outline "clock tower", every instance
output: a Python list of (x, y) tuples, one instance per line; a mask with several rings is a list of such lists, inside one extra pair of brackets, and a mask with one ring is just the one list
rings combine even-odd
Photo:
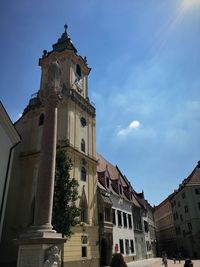
[(80, 198), (77, 202), (77, 206), (81, 208), (80, 224), (72, 228), (73, 236), (64, 244), (63, 251), (63, 267), (74, 266), (78, 267), (82, 265), (83, 261), (92, 267), (98, 266), (99, 259), (98, 234), (97, 201), (97, 178), (96, 171), (97, 167), (96, 148), (96, 127), (95, 108), (90, 102), (88, 95), (88, 76), (91, 70), (88, 66), (86, 58), (79, 55), (67, 32), (67, 27), (65, 24), (63, 34), (52, 47), (51, 51), (44, 50), (42, 56), (39, 60), (39, 65), (41, 68), (41, 79), (39, 91), (31, 98), (20, 119), (16, 122), (15, 126), (22, 138), (22, 142), (16, 149), (11, 177), (10, 188), (6, 213), (7, 217), (4, 229), (6, 246), (4, 246), (3, 256), (7, 258), (15, 259), (16, 251), (11, 255), (10, 251), (14, 251), (14, 247), (10, 249), (8, 243), (8, 235), (10, 240), (16, 238), (29, 226), (33, 223), (33, 215), (35, 207), (35, 197), (39, 165), (42, 134), (45, 121), (45, 109), (42, 99), (47, 98), (48, 91), (47, 84), (52, 84), (49, 67), (51, 62), (56, 60), (59, 65), (59, 77), (60, 99), (58, 103), (57, 122), (57, 145), (66, 150), (67, 154), (71, 159), (73, 166), (70, 175), (78, 181), (79, 185), (79, 194)]
[(91, 266), (97, 264), (98, 252), (97, 239), (98, 241), (98, 229), (97, 212), (96, 193), (97, 185), (96, 168), (97, 164), (96, 157), (96, 128), (95, 109), (90, 103), (88, 95), (88, 76), (91, 70), (88, 66), (86, 58), (77, 54), (77, 50), (74, 46), (67, 32), (66, 24), (64, 32), (53, 46), (53, 50), (49, 52), (43, 50), (43, 56), (39, 60), (42, 72), (39, 94), (42, 94), (48, 78), (48, 65), (55, 57), (59, 63), (61, 71), (62, 95), (62, 99), (58, 108), (58, 121), (57, 144), (66, 149), (68, 155), (71, 159), (73, 164), (71, 175), (78, 180), (79, 186), (79, 191), (80, 199), (77, 204), (81, 209), (81, 223), (72, 230), (74, 233), (70, 239), (64, 246), (64, 266), (72, 266), (71, 264), (78, 266), (82, 263), (82, 260), (91, 262)]

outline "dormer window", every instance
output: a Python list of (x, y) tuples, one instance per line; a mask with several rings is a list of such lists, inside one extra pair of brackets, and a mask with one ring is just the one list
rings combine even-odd
[(122, 196), (122, 187), (119, 183), (119, 191)]
[(79, 77), (83, 76), (82, 75), (81, 68), (78, 63), (76, 66), (76, 72)]
[(109, 177), (106, 177), (106, 187), (109, 188), (110, 184)]

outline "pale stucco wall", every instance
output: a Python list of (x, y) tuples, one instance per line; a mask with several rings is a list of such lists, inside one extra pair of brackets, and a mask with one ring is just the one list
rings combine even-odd
[(11, 150), (13, 146), (17, 144), (20, 140), (20, 138), (12, 123), (1, 102), (0, 103), (0, 213), (1, 211), (0, 218), (0, 241), (1, 239), (1, 234), (3, 225), (5, 209), (7, 198), (8, 189), (10, 180), (10, 172), (12, 164), (13, 156), (13, 150)]
[[(124, 250), (124, 254), (122, 254), (126, 257), (130, 256), (132, 257), (136, 255), (135, 239), (134, 230), (133, 220), (132, 213), (132, 204), (124, 199), (121, 198), (113, 195), (112, 193), (110, 196), (110, 197), (113, 204), (112, 209), (113, 207), (116, 211), (116, 225), (113, 225), (113, 253), (115, 253), (115, 246), (117, 243), (120, 250), (119, 240), (122, 239), (123, 241)], [(117, 210), (124, 212), (127, 214), (131, 215), (132, 227), (132, 229), (129, 228), (128, 221), (128, 217), (127, 220), (127, 227), (124, 227), (123, 216), (122, 214), (122, 225), (120, 228), (118, 225), (118, 221)], [(134, 253), (130, 253), (132, 252), (130, 250), (128, 255), (126, 252), (125, 240), (129, 240), (129, 248), (130, 246), (130, 240), (133, 240), (134, 244)]]

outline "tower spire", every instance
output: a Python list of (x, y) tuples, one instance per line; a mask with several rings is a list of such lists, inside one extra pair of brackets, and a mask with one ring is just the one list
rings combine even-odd
[(56, 41), (58, 42), (53, 45), (53, 51), (57, 51), (59, 52), (64, 50), (65, 49), (73, 50), (76, 54), (77, 52), (77, 50), (74, 46), (69, 36), (68, 35), (67, 30), (68, 26), (66, 23), (64, 26), (64, 31), (60, 38)]
[(65, 31), (66, 34), (67, 32), (68, 25), (66, 24), (64, 25)]

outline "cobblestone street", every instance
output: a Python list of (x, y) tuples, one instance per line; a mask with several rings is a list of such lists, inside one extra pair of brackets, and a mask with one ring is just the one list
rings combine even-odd
[[(142, 260), (134, 262), (132, 262), (128, 263), (128, 267), (162, 267), (165, 265), (162, 265), (162, 259), (160, 258), (154, 258), (152, 259)], [(176, 264), (174, 264), (173, 260), (168, 260), (168, 267), (182, 267), (184, 266), (184, 262), (182, 259), (181, 263), (176, 262)], [(193, 260), (193, 266), (196, 267), (200, 267), (200, 260)]]

